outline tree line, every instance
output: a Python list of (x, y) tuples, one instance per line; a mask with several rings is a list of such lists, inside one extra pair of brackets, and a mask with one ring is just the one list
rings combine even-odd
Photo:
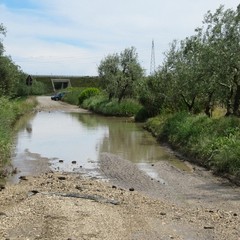
[(119, 54), (111, 54), (101, 61), (98, 70), (101, 81), (101, 86), (108, 93), (109, 99), (116, 97), (120, 103), (123, 98), (137, 98), (145, 108), (149, 116), (154, 116), (162, 112), (188, 111), (191, 113), (197, 113), (204, 112), (210, 117), (214, 108), (220, 106), (226, 109), (226, 116), (232, 115), (239, 116), (240, 112), (239, 106), (240, 104), (240, 4), (236, 10), (230, 9), (224, 9), (224, 6), (220, 6), (214, 13), (208, 11), (203, 20), (202, 26), (195, 29), (195, 34), (180, 41), (175, 40), (171, 43), (170, 48), (165, 54), (165, 58), (163, 64), (150, 76), (145, 76), (144, 71), (138, 60), (138, 56), (134, 47), (126, 49)]
[[(24, 73), (21, 71), (20, 67), (14, 64), (10, 56), (5, 56), (4, 53), (3, 38), (0, 38), (0, 96), (14, 96), (17, 94), (17, 90), (16, 86), (20, 84), (19, 83), (23, 77), (25, 77)], [(3, 37), (6, 35), (6, 28), (2, 25), (4, 24), (0, 24), (0, 36)]]
[(31, 87), (27, 86), (26, 82), (28, 75), (21, 70), (20, 66), (19, 66), (14, 63), (10, 56), (7, 56), (3, 53), (5, 53), (3, 42), (3, 37), (5, 37), (7, 32), (5, 27), (1, 22), (0, 27), (0, 97), (5, 96), (12, 98), (15, 98), (21, 96), (25, 96), (29, 94), (41, 94), (45, 92), (45, 87), (43, 83), (39, 82), (34, 79), (31, 83)]
[[(144, 70), (139, 62), (137, 53), (135, 47), (127, 48), (119, 54), (118, 53), (110, 54), (102, 60), (98, 68), (102, 88), (107, 92), (109, 100), (116, 97), (119, 103), (125, 98), (134, 98), (140, 101), (149, 116), (154, 116), (162, 112), (188, 111), (191, 113), (205, 112), (210, 117), (215, 107), (222, 106), (226, 111), (226, 115), (240, 115), (240, 32), (240, 4), (236, 10), (230, 9), (225, 10), (222, 5), (213, 13), (209, 11), (204, 18), (201, 26), (195, 29), (195, 34), (180, 41), (175, 40), (171, 43), (170, 48), (165, 54), (165, 60), (151, 76), (146, 76)], [(0, 39), (0, 96), (5, 95), (12, 97), (26, 95), (30, 92), (25, 83), (27, 76), (12, 60), (10, 56), (4, 55), (3, 38)], [(44, 83), (33, 81), (32, 93), (41, 94), (44, 90)], [(0, 23), (0, 38), (6, 35), (6, 28)]]

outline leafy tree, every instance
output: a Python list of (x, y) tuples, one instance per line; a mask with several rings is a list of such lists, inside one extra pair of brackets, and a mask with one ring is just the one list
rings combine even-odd
[(143, 70), (138, 60), (138, 56), (134, 47), (125, 49), (125, 50), (119, 54), (115, 53), (116, 54), (109, 55), (103, 60), (102, 60), (98, 69), (99, 75), (101, 78), (102, 88), (105, 89), (108, 94), (110, 99), (113, 97), (119, 98), (118, 99), (119, 104), (123, 98), (128, 97), (132, 97), (134, 94), (134, 89), (136, 85), (137, 81), (139, 81), (143, 76)]
[[(200, 112), (204, 112), (211, 117), (211, 112), (215, 104), (224, 104), (227, 109), (227, 115), (232, 114), (240, 116), (240, 58), (240, 4), (236, 11), (228, 9), (225, 12), (222, 5), (214, 14), (208, 12), (204, 19), (202, 28), (196, 28), (196, 34), (179, 42), (173, 41), (169, 51), (166, 54), (166, 59), (155, 78), (159, 80), (158, 88), (162, 96), (164, 92), (165, 97), (161, 99), (161, 104), (159, 103), (159, 107), (166, 107), (170, 109), (172, 104), (175, 110), (187, 110), (193, 113)], [(160, 94), (153, 90), (154, 86), (152, 89), (153, 96), (149, 96), (150, 103), (154, 99), (159, 99)], [(145, 93), (150, 86), (153, 79), (148, 81), (147, 89), (142, 89)]]
[(202, 107), (203, 102), (203, 98), (202, 91), (204, 87), (202, 79), (203, 79), (203, 75), (200, 62), (201, 62), (201, 50), (202, 46), (197, 36), (191, 36), (193, 37), (187, 38), (179, 43), (176, 41), (173, 42), (170, 51), (166, 55), (165, 67), (168, 74), (168, 78), (171, 83), (169, 86), (170, 87), (168, 95), (172, 100), (170, 101), (175, 105), (175, 109), (182, 110), (187, 110), (190, 112), (198, 112)]
[(79, 105), (81, 105), (85, 100), (89, 98), (97, 95), (100, 94), (100, 90), (97, 88), (87, 88), (83, 90), (80, 94), (78, 98), (79, 102)]
[(159, 68), (153, 75), (143, 78), (138, 84), (137, 90), (138, 96), (138, 98), (140, 102), (144, 107), (148, 117), (156, 116), (157, 115), (163, 111), (168, 111), (172, 112), (173, 110), (173, 106), (177, 106), (172, 104), (172, 98), (169, 96), (172, 96), (172, 82), (165, 68)]
[[(4, 24), (0, 24), (0, 35), (1, 35), (5, 36), (6, 34), (6, 30), (4, 26), (2, 25)], [(4, 48), (2, 43), (2, 39), (0, 37), (0, 55), (1, 57), (4, 51)]]
[[(11, 57), (7, 56), (4, 55), (4, 49), (1, 37), (0, 39), (0, 96), (7, 96), (14, 97), (18, 95), (19, 91), (19, 89), (18, 89), (21, 84), (21, 82), (25, 82), (26, 76), (22, 71), (19, 66), (18, 66), (12, 61)], [(1, 25), (0, 23), (0, 35), (6, 36), (6, 30), (2, 23)]]
[(20, 67), (13, 63), (13, 62), (10, 57), (4, 56), (0, 56), (0, 96), (3, 95), (13, 97), (17, 95), (18, 88), (19, 82), (20, 82), (24, 81), (25, 83), (26, 75), (21, 71)]
[[(15, 76), (18, 71), (17, 66), (14, 65), (10, 58), (3, 55), (4, 51), (3, 43), (1, 42), (3, 41), (0, 37), (0, 96), (5, 95), (11, 95), (13, 91), (14, 87), (14, 82), (13, 80)], [(6, 36), (6, 30), (2, 23), (1, 25), (0, 23), (0, 35)]]
[(113, 55), (109, 55), (103, 60), (102, 60), (98, 69), (99, 74), (102, 88), (105, 89), (109, 96), (109, 100), (111, 100), (115, 95), (116, 97), (117, 88), (117, 84), (119, 73), (119, 64), (120, 66), (119, 55), (117, 54), (111, 54)]
[(227, 109), (227, 115), (233, 114), (239, 116), (240, 92), (240, 54), (239, 56), (240, 46), (239, 44), (240, 40), (240, 4), (235, 11), (231, 9), (224, 10), (223, 6), (217, 9), (215, 13), (208, 12), (204, 20), (204, 26), (198, 30), (202, 35), (202, 40), (207, 47), (208, 51), (208, 62), (211, 67), (212, 77), (214, 78), (214, 82), (218, 84), (215, 89), (217, 93), (220, 98), (220, 101), (224, 103)]

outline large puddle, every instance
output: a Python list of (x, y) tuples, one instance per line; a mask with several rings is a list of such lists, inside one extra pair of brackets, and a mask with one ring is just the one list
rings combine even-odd
[(176, 159), (174, 155), (168, 152), (166, 148), (160, 146), (151, 135), (151, 134), (143, 130), (141, 124), (137, 124), (122, 118), (105, 117), (92, 114), (68, 113), (56, 111), (54, 112), (39, 112), (23, 118), (19, 122), (17, 127), (16, 144), (12, 160), (12, 164), (19, 172), (8, 179), (11, 182), (17, 182), (20, 175), (33, 175), (47, 170), (47, 169), (70, 172), (84, 171), (97, 177), (98, 173), (98, 163), (99, 155), (103, 152), (113, 153), (137, 164), (150, 175), (155, 175), (148, 170), (147, 163), (153, 163), (157, 161), (164, 160), (170, 161), (187, 171), (187, 166), (182, 162)]

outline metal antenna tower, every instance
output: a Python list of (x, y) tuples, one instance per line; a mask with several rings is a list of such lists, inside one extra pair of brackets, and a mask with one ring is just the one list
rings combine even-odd
[(152, 40), (152, 45), (151, 56), (150, 71), (150, 75), (154, 74), (155, 70), (155, 53), (154, 40)]

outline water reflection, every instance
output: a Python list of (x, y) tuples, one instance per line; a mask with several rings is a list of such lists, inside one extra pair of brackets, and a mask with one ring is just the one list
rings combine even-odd
[(142, 130), (141, 124), (137, 124), (133, 122), (129, 121), (129, 119), (109, 117), (105, 117), (93, 115), (90, 116), (90, 120), (88, 115), (80, 115), (75, 114), (72, 116), (76, 116), (79, 119), (80, 123), (90, 129), (104, 128), (108, 130), (102, 135), (99, 145), (99, 152), (107, 152), (111, 153), (116, 154), (124, 158), (136, 163), (145, 162), (153, 162), (162, 159), (165, 154), (154, 138), (149, 133)]
[[(162, 147), (157, 144), (155, 139), (147, 132), (142, 130), (141, 125), (122, 118), (104, 117), (91, 114), (68, 113), (56, 111), (57, 112), (38, 112), (22, 119), (18, 124), (18, 132), (16, 138), (16, 142), (15, 153), (12, 159), (12, 164), (21, 171), (20, 175), (32, 174), (35, 165), (43, 171), (50, 167), (57, 170), (72, 171), (79, 168), (86, 169), (96, 169), (97, 163), (100, 153), (105, 152), (116, 154), (135, 163), (144, 163), (170, 159), (172, 155), (167, 153)], [(48, 165), (50, 160), (51, 166)]]

